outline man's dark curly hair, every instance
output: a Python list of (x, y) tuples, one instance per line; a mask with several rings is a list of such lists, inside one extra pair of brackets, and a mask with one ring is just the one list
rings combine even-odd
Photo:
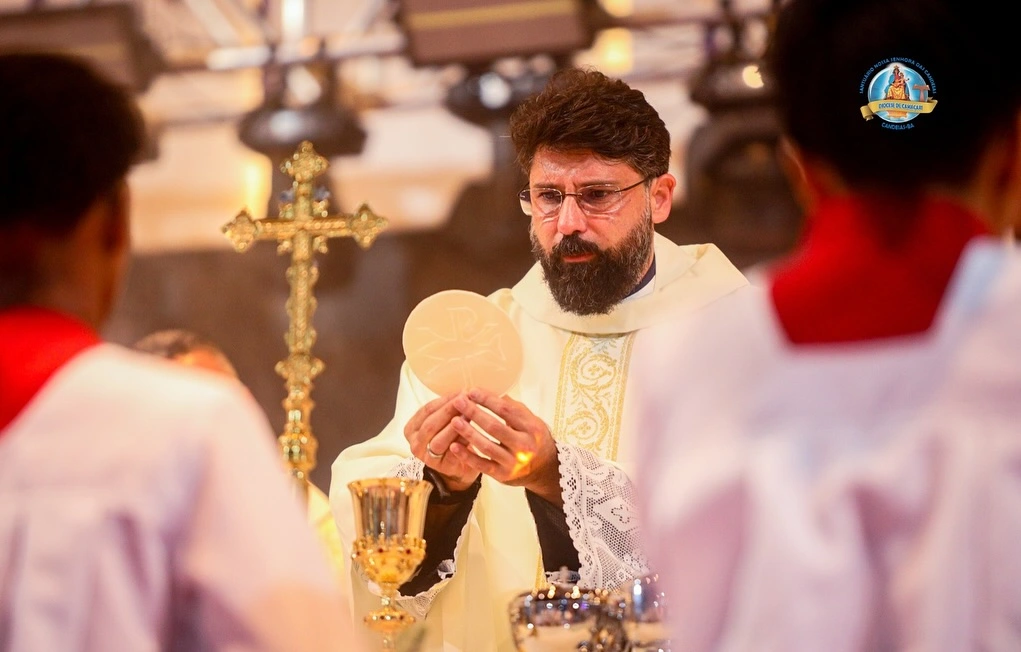
[(90, 207), (100, 199), (113, 197), (143, 149), (145, 129), (142, 114), (129, 90), (100, 74), (92, 64), (81, 58), (49, 53), (0, 53), (0, 123), (4, 132), (0, 139), (0, 309), (25, 301), (42, 273), (36, 269), (39, 244), (42, 239), (59, 240), (75, 229)]
[[(1008, 136), (1014, 128), (1021, 99), (1021, 51), (1016, 44), (1016, 24), (969, 0), (789, 0), (781, 9), (766, 59), (765, 75), (775, 86), (778, 112), (785, 132), (805, 151), (831, 162), (847, 181), (862, 188), (914, 191), (927, 184), (957, 184), (970, 178), (983, 151), (992, 140)], [(862, 90), (867, 72), (880, 61), (906, 59), (920, 63), (932, 74), (937, 87), (931, 89), (939, 104), (931, 114), (919, 117), (916, 128), (901, 130), (882, 129), (878, 119), (866, 122), (859, 108), (866, 103)]]
[(127, 89), (100, 74), (94, 66), (84, 59), (56, 54), (26, 52), (0, 55), (0, 122), (5, 130), (0, 145), (0, 228), (26, 222), (43, 231), (59, 234), (71, 231), (94, 201), (115, 188), (139, 157), (144, 144), (144, 124), (141, 112)]
[(525, 101), (515, 110), (510, 120), (510, 135), (516, 150), (518, 162), (527, 177), (537, 150), (544, 147), (557, 151), (588, 150), (609, 161), (624, 162), (645, 177), (659, 176), (668, 172), (670, 157), (670, 136), (663, 121), (641, 92), (630, 87), (621, 80), (613, 79), (598, 71), (571, 68), (556, 72), (543, 91)]

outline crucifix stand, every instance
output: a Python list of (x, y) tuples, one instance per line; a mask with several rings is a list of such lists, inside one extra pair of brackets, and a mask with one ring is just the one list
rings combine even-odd
[(233, 220), (222, 227), (222, 231), (232, 243), (236, 251), (243, 253), (257, 240), (276, 240), (278, 253), (291, 255), (286, 275), (291, 290), (285, 306), (289, 319), (289, 327), (285, 339), (289, 355), (275, 365), (275, 371), (284, 378), (287, 393), (283, 403), (286, 419), (282, 434), (278, 438), (282, 452), (300, 495), (307, 500), (308, 474), (316, 465), (317, 442), (310, 424), (310, 414), (314, 404), (311, 398), (312, 381), (323, 371), (324, 363), (310, 353), (317, 335), (311, 323), (316, 306), (313, 288), (319, 276), (314, 254), (326, 252), (328, 238), (351, 237), (365, 250), (388, 224), (386, 219), (376, 215), (364, 203), (353, 214), (329, 214), (327, 197), (318, 198), (314, 181), (328, 169), (328, 160), (316, 152), (311, 142), (303, 141), (293, 155), (280, 166), (292, 178), (293, 197), (281, 203), (279, 217), (255, 219), (244, 208)]

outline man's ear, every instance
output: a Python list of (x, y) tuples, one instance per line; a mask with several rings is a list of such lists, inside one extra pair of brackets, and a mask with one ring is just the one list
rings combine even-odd
[(1002, 175), (999, 181), (998, 191), (1002, 197), (999, 226), (1005, 231), (1005, 235), (1015, 235), (1021, 232), (1021, 111), (1015, 119), (1013, 132), (1007, 140), (1007, 148)]
[(965, 191), (964, 198), (987, 222), (992, 229), (1006, 235), (1011, 231), (1016, 232), (1021, 228), (1021, 111), (1010, 128), (991, 139), (983, 150)]
[(777, 149), (778, 162), (791, 187), (793, 194), (804, 212), (810, 212), (822, 198), (841, 192), (844, 187), (839, 176), (832, 167), (815, 157), (808, 156), (792, 141), (786, 137), (781, 137)]
[(667, 219), (672, 208), (674, 190), (676, 186), (676, 179), (672, 174), (668, 173), (655, 179), (651, 188), (651, 210), (653, 223), (661, 223)]
[(123, 283), (130, 255), (130, 195), (126, 180), (122, 180), (115, 189), (104, 198), (102, 206), (97, 206), (102, 222), (97, 225), (98, 230), (95, 235), (99, 252), (102, 257), (96, 270), (98, 293), (96, 300), (94, 323), (98, 326), (104, 323), (111, 313)]
[(127, 182), (122, 180), (114, 190), (110, 192), (107, 201), (107, 218), (103, 235), (103, 245), (105, 250), (112, 255), (119, 256), (125, 254), (130, 247), (130, 195)]

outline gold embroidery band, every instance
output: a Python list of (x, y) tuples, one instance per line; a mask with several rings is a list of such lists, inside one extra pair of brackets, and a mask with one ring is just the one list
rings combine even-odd
[(581, 447), (609, 460), (616, 460), (623, 413), (625, 389), (634, 333), (616, 336), (594, 337), (572, 334), (565, 348), (561, 364), (553, 434), (561, 441)]
[(521, 2), (512, 2), (497, 6), (415, 12), (408, 16), (407, 21), (409, 27), (415, 30), (444, 29), (483, 24), (522, 21), (553, 16), (573, 16), (577, 13), (575, 3), (571, 0), (533, 0)]

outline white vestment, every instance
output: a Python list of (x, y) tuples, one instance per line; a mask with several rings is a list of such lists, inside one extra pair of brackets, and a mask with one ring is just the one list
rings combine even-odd
[(749, 287), (713, 304), (678, 329), (652, 333), (635, 351), (642, 400), (631, 425), (640, 432), (637, 483), (649, 559), (667, 593), (675, 651), (796, 652), (1021, 650), (1021, 262), (995, 240), (982, 239), (966, 248), (931, 329), (917, 336), (837, 345), (788, 345), (767, 291)]
[[(489, 298), (508, 314), (520, 332), (524, 347), (524, 371), (518, 383), (507, 395), (520, 401), (547, 423), (557, 442), (567, 523), (581, 563), (579, 584), (588, 587), (614, 587), (647, 571), (638, 547), (632, 485), (627, 473), (632, 457), (632, 435), (621, 427), (632, 401), (629, 366), (632, 348), (650, 325), (704, 306), (748, 283), (740, 273), (712, 244), (680, 247), (656, 235), (656, 274), (652, 291), (624, 302), (608, 314), (584, 317), (562, 312), (550, 293), (537, 265), (512, 289), (497, 290)], [(463, 652), (513, 651), (507, 606), (517, 594), (533, 590), (542, 571), (539, 541), (523, 487), (508, 487), (485, 476), (472, 512), (457, 544), (454, 559), (440, 566), (452, 574), (426, 592), (402, 602), (417, 615), (427, 614), (424, 651)], [(353, 534), (352, 503), (347, 486), (354, 479), (391, 476), (422, 477), (423, 463), (412, 457), (403, 429), (410, 416), (435, 396), (414, 377), (405, 365), (401, 374), (395, 416), (381, 434), (341, 452), (333, 466), (330, 500), (345, 546), (350, 550)], [(352, 576), (356, 618), (379, 605), (355, 570)]]
[(273, 435), (261, 410), (241, 385), (107, 343), (86, 349), (58, 370), (0, 435), (0, 649), (23, 652), (270, 651), (279, 652), (361, 650), (345, 604), (319, 544), (289, 486), (272, 445)]
[(307, 515), (309, 524), (316, 533), (325, 550), (332, 569), (338, 580), (341, 590), (346, 591), (350, 585), (347, 578), (348, 560), (348, 553), (344, 549), (339, 537), (339, 533), (329, 503), (328, 496), (315, 485), (310, 483), (307, 489)]

